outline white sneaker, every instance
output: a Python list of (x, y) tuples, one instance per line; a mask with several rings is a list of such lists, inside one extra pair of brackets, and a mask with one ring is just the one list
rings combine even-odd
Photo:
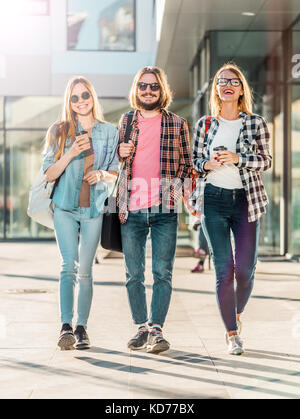
[(228, 353), (232, 355), (240, 355), (244, 353), (243, 344), (242, 340), (240, 339), (239, 335), (235, 335), (229, 336), (226, 332), (226, 340), (228, 349)]

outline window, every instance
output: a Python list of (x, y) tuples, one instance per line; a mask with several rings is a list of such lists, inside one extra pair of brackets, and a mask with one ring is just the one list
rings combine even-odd
[[(5, 110), (6, 128), (22, 129), (26, 128), (31, 129), (43, 129), (47, 128), (58, 119), (59, 119), (61, 111), (63, 98), (59, 97), (47, 97), (26, 96), (22, 97), (6, 97)], [(1, 117), (0, 122), (1, 124)]]
[(212, 53), (211, 57), (212, 61), (212, 75), (225, 63), (230, 61), (234, 61), (243, 69), (248, 80), (252, 83), (263, 83), (277, 81), (282, 81), (282, 61), (281, 38), (281, 32), (263, 31), (217, 31), (212, 34)]
[(6, 150), (6, 158), (8, 163), (6, 184), (7, 188), (7, 196), (6, 200), (7, 210), (6, 229), (6, 234), (7, 238), (44, 237), (53, 237), (53, 232), (35, 223), (27, 216), (28, 194), (35, 177), (40, 169), (42, 158), (41, 153), (43, 146), (45, 131), (33, 131), (29, 130), (25, 131), (15, 131), (9, 130), (6, 134), (7, 149)]
[(68, 50), (118, 51), (135, 51), (135, 0), (103, 0), (99, 1), (91, 0), (68, 0), (67, 5), (67, 26)]

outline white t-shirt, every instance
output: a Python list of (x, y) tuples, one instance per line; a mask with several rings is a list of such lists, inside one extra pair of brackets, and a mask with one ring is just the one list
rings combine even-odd
[[(224, 146), (228, 149), (226, 150), (236, 153), (236, 145), (242, 125), (242, 118), (235, 120), (227, 120), (219, 116), (219, 127), (217, 132), (211, 144), (210, 149), (210, 154), (212, 157), (214, 153), (213, 148), (220, 146)], [(208, 173), (207, 178), (207, 182), (217, 187), (229, 189), (234, 189), (243, 188), (242, 182), (240, 177), (239, 170), (234, 164), (227, 164), (223, 166), (218, 168)]]

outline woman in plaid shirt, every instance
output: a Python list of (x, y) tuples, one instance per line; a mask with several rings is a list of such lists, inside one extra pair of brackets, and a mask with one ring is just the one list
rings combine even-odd
[[(194, 195), (195, 206), (202, 211), (202, 223), (209, 245), (215, 266), (217, 299), (220, 311), (226, 330), (226, 343), (230, 354), (239, 355), (244, 352), (243, 344), (240, 338), (241, 326), (240, 316), (244, 309), (252, 292), (257, 256), (259, 229), (259, 219), (266, 211), (268, 200), (261, 178), (261, 172), (270, 169), (272, 159), (269, 148), (269, 133), (265, 120), (252, 112), (252, 94), (247, 81), (241, 70), (235, 64), (226, 64), (218, 70), (213, 80), (210, 101), (212, 115), (203, 117), (196, 123), (193, 153), (193, 166), (200, 174), (200, 179)], [(234, 239), (235, 256), (232, 249), (231, 233)], [(236, 279), (236, 288), (233, 284)]]

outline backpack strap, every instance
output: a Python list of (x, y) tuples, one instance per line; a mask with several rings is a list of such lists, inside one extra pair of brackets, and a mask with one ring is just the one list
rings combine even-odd
[[(128, 115), (126, 123), (126, 128), (124, 138), (124, 143), (128, 143), (129, 141), (132, 128), (132, 121), (134, 113), (133, 111), (132, 111), (128, 113)], [(113, 188), (111, 195), (112, 196), (114, 195), (116, 188), (117, 188), (120, 181), (120, 176), (125, 164), (125, 160), (123, 160), (123, 161), (120, 168), (118, 172), (118, 175)]]
[(211, 116), (207, 116), (205, 120), (205, 134), (207, 133), (211, 125), (211, 121), (212, 117)]
[(134, 113), (135, 112), (130, 112), (128, 115), (128, 117), (126, 123), (126, 129), (124, 137), (124, 142), (127, 143), (129, 142), (131, 132), (132, 128), (132, 121)]

